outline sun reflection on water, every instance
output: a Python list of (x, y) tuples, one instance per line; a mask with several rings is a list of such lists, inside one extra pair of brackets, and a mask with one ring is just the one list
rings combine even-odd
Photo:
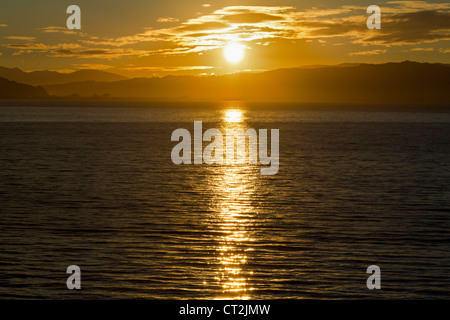
[(224, 118), (225, 122), (230, 123), (239, 123), (243, 121), (243, 113), (241, 110), (237, 109), (231, 109), (229, 110), (225, 110), (225, 114)]
[(218, 212), (220, 235), (218, 241), (219, 245), (216, 249), (218, 262), (220, 264), (216, 280), (222, 289), (223, 297), (219, 298), (241, 299), (250, 298), (249, 294), (252, 289), (248, 284), (249, 276), (249, 272), (244, 268), (248, 260), (248, 253), (252, 239), (247, 229), (251, 223), (252, 207), (248, 204), (251, 194), (247, 188), (249, 181), (247, 174), (243, 173), (241, 168), (237, 167), (229, 167), (223, 169), (222, 183), (222, 187), (219, 191), (220, 200), (216, 203)]
[[(216, 166), (217, 173), (211, 176), (214, 196), (214, 210), (217, 215), (216, 219), (218, 232), (216, 249), (218, 265), (218, 269), (215, 280), (222, 292), (216, 299), (250, 299), (252, 288), (250, 283), (252, 272), (247, 266), (254, 239), (251, 232), (255, 211), (251, 203), (257, 182), (258, 176), (250, 165), (235, 166), (231, 165)], [(222, 130), (244, 128), (243, 111), (236, 109), (224, 111)]]

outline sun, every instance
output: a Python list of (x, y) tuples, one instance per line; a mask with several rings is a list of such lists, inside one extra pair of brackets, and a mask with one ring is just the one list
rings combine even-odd
[(245, 46), (237, 43), (229, 43), (224, 49), (224, 56), (227, 61), (232, 64), (236, 64), (240, 62), (244, 57), (245, 53)]

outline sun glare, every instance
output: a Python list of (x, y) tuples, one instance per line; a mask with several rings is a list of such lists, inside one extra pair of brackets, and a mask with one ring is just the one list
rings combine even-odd
[(224, 49), (224, 56), (227, 61), (232, 64), (236, 64), (240, 62), (244, 57), (245, 53), (245, 46), (237, 43), (229, 43)]
[(242, 122), (243, 115), (241, 110), (228, 110), (226, 111), (225, 112), (225, 121), (231, 123)]

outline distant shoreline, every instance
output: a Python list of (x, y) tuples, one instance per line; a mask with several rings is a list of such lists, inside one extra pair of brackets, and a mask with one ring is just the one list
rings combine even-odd
[[(450, 103), (343, 103), (325, 103), (285, 102), (232, 101), (212, 101), (208, 102), (202, 101), (158, 101), (141, 99), (123, 98), (96, 99), (88, 98), (70, 99), (57, 97), (57, 98), (25, 99), (0, 99), (0, 108), (9, 107), (43, 107), (43, 103), (49, 103), (44, 107), (57, 108), (67, 107), (86, 108), (125, 108), (129, 107), (136, 108), (173, 108), (202, 109), (206, 108), (213, 109), (236, 108), (270, 110), (278, 109), (283, 110), (291, 110), (293, 109), (315, 111), (324, 111), (381, 112), (435, 112), (450, 113)], [(79, 106), (83, 102), (87, 102), (86, 106)]]

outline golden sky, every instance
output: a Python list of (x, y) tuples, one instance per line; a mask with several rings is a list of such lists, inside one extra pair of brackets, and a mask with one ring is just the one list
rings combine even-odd
[[(450, 63), (450, 2), (406, 1), (250, 1), (183, 1), (179, 0), (151, 1), (130, 0), (126, 1), (50, 1), (0, 0), (0, 66), (18, 67), (24, 70), (48, 70), (73, 71), (86, 68), (106, 70), (133, 77), (159, 76), (169, 74), (220, 74), (243, 71), (259, 71), (308, 65), (360, 62), (371, 62), (376, 63), (407, 60)], [(69, 31), (66, 26), (66, 7), (75, 3), (81, 7), (81, 30)], [(382, 14), (382, 30), (369, 30), (366, 26), (367, 15), (366, 10), (370, 4), (380, 5)]]

